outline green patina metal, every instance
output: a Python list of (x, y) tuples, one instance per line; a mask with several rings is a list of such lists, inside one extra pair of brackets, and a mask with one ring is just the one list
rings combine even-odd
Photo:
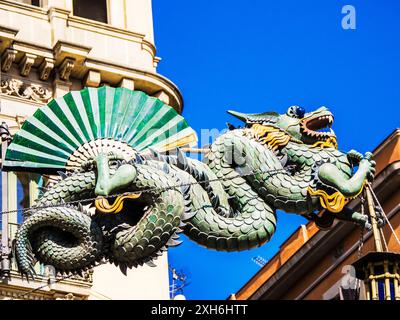
[[(335, 133), (328, 129), (323, 133), (319, 129), (332, 125), (333, 116), (325, 107), (306, 114), (302, 108), (293, 106), (283, 115), (271, 112), (260, 114), (246, 114), (229, 112), (245, 122), (245, 128), (233, 129), (222, 135), (212, 144), (203, 162), (187, 157), (181, 152), (165, 154), (159, 151), (171, 150), (195, 140), (195, 134), (182, 117), (159, 100), (137, 91), (105, 87), (72, 92), (40, 109), (26, 121), (7, 150), (5, 169), (55, 173), (60, 170), (67, 172), (40, 197), (17, 232), (14, 250), (19, 269), (24, 274), (32, 276), (35, 257), (44, 263), (51, 264), (60, 272), (78, 272), (91, 267), (102, 258), (114, 263), (125, 273), (126, 269), (146, 263), (150, 264), (169, 246), (179, 244), (177, 233), (184, 231), (192, 240), (208, 248), (224, 251), (238, 251), (257, 247), (268, 241), (276, 231), (276, 209), (300, 214), (316, 222), (321, 229), (331, 226), (335, 218), (352, 221), (368, 228), (370, 224), (366, 216), (345, 207), (345, 202), (360, 193), (366, 180), (373, 178), (375, 164), (369, 152), (363, 155), (355, 151), (344, 153), (337, 149)], [(41, 207), (67, 203), (50, 209)], [(115, 199), (106, 200), (101, 197), (114, 195)], [(80, 201), (82, 205), (67, 204), (71, 201)], [(84, 209), (90, 205), (96, 210)], [(326, 209), (322, 215), (316, 213)]]

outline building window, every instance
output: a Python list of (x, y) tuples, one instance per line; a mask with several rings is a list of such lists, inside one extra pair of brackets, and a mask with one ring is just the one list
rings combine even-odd
[(22, 3), (36, 6), (40, 7), (41, 6), (40, 3), (42, 1), (38, 0), (17, 0), (17, 1)]
[(73, 15), (101, 22), (107, 23), (107, 0), (73, 0)]

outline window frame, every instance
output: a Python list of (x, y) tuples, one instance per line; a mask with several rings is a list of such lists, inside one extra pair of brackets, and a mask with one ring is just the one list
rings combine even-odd
[(71, 14), (75, 17), (76, 17), (93, 21), (100, 23), (106, 24), (110, 24), (110, 0), (105, 0), (106, 12), (106, 21), (101, 21), (91, 18), (84, 17), (79, 15), (76, 15), (75, 12), (74, 8), (75, 8), (74, 2), (77, 1), (85, 1), (83, 0), (71, 0), (71, 8), (72, 6)]

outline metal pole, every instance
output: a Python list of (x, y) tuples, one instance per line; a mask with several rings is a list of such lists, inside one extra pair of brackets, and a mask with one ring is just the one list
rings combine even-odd
[(368, 185), (371, 189), (371, 193), (376, 203), (380, 209), (389, 227), (397, 242), (400, 246), (400, 240), (397, 235), (393, 227), (383, 209), (377, 197), (373, 191), (369, 182), (367, 182)]
[(368, 204), (369, 209), (369, 213), (371, 217), (371, 221), (373, 234), (374, 235), (375, 247), (377, 252), (383, 252), (382, 241), (380, 235), (379, 229), (378, 228), (377, 219), (373, 198), (370, 187), (369, 185), (366, 185), (366, 196)]
[(175, 282), (178, 276), (177, 275), (175, 268), (172, 268), (172, 300), (174, 300), (175, 296), (176, 284)]
[(187, 147), (183, 147), (179, 149), (183, 152), (194, 153), (200, 154), (198, 153), (205, 154), (210, 152), (210, 148), (193, 148)]
[[(1, 264), (2, 274), (6, 276), (10, 275), (10, 259), (9, 236), (8, 209), (8, 173), (3, 170), (1, 174), (2, 178), (2, 224), (1, 247)], [(8, 127), (6, 123), (2, 122), (0, 128), (1, 142), (1, 150), (2, 168), (3, 166), (6, 152), (10, 138)]]

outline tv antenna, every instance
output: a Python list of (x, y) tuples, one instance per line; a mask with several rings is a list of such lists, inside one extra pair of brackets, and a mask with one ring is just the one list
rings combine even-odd
[(187, 281), (187, 277), (182, 271), (178, 271), (174, 268), (170, 266), (169, 267), (170, 272), (171, 270), (172, 276), (172, 283), (170, 287), (170, 295), (172, 300), (186, 300), (185, 296), (183, 294), (183, 288), (188, 285)]
[(262, 256), (258, 255), (257, 257), (253, 257), (252, 260), (255, 263), (259, 266), (262, 267), (266, 265), (267, 263), (266, 258), (265, 260)]

